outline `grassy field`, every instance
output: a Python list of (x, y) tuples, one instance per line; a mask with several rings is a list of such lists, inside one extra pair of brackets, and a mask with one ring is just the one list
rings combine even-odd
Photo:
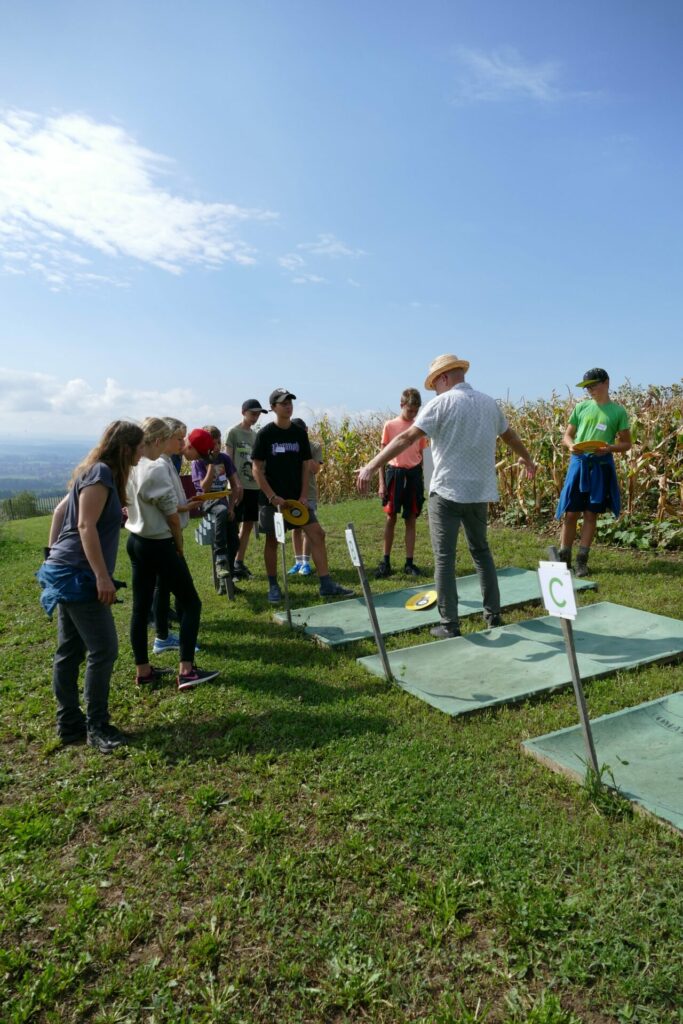
[[(232, 606), (212, 593), (207, 550), (188, 542), (188, 557), (204, 603), (199, 664), (222, 669), (217, 682), (179, 696), (171, 685), (143, 694), (137, 692), (127, 635), (130, 595), (115, 610), (122, 644), (112, 688), (113, 722), (134, 734), (132, 745), (107, 758), (83, 746), (63, 750), (55, 743), (50, 678), (56, 631), (38, 605), (34, 579), (49, 522), (38, 518), (4, 526), (0, 534), (1, 656), (0, 667), (0, 1019), (6, 1024), (28, 1021), (155, 1022), (381, 1022), (546, 1024), (683, 1022), (681, 838), (616, 799), (607, 799), (554, 775), (520, 754), (519, 741), (577, 721), (572, 691), (454, 720), (362, 671), (354, 656), (374, 650), (368, 641), (343, 652), (324, 650), (272, 623), (261, 574)], [(601, 588), (580, 601), (610, 600), (681, 618), (683, 555), (597, 548), (591, 563)], [(622, 673), (586, 686), (591, 715), (603, 714), (683, 688), (682, 665)], [(380, 556), (382, 517), (377, 502), (350, 502), (323, 509), (335, 575), (344, 583), (358, 583), (343, 545), (343, 526), (353, 519), (368, 564)], [(499, 566), (535, 567), (548, 541), (530, 532), (496, 529), (491, 537)], [(315, 582), (296, 579), (291, 584), (297, 606), (315, 601)], [(417, 564), (432, 566), (424, 524), (420, 524)], [(428, 639), (423, 633), (389, 639), (390, 648)], [(542, 614), (537, 605), (507, 615), (508, 621)], [(464, 631), (482, 629), (482, 619), (464, 619)], [(462, 544), (459, 573), (472, 571)], [(247, 560), (263, 573), (259, 548)], [(124, 550), (117, 575), (130, 577)], [(401, 576), (377, 585), (387, 590), (402, 584)]]

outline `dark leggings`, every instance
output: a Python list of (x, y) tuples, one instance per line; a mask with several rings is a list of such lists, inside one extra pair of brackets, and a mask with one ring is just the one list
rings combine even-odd
[(148, 664), (148, 621), (157, 579), (176, 599), (180, 617), (179, 640), (181, 661), (193, 662), (202, 606), (185, 560), (177, 553), (173, 539), (161, 540), (151, 540), (131, 533), (128, 538), (127, 549), (132, 566), (133, 610), (131, 619), (130, 636), (136, 665)]

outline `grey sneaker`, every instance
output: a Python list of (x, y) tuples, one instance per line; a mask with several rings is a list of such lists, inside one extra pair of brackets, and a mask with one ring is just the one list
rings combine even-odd
[(588, 561), (587, 557), (583, 557), (577, 554), (575, 566), (575, 577), (581, 578), (589, 576)]
[(325, 597), (348, 597), (353, 596), (353, 590), (344, 587), (334, 581), (330, 581), (329, 583), (321, 585), (319, 589), (320, 596)]
[(107, 754), (112, 752), (119, 747), (126, 744), (129, 741), (127, 736), (111, 725), (107, 725), (96, 728), (89, 729), (87, 733), (87, 745), (96, 749), (103, 754)]
[(438, 639), (446, 639), (459, 637), (462, 635), (458, 626), (451, 623), (443, 623), (430, 629), (430, 634)]

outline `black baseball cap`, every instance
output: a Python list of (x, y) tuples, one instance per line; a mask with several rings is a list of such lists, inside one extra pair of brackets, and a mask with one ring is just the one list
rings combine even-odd
[(276, 404), (283, 402), (289, 399), (295, 400), (296, 396), (285, 388), (278, 388), (271, 392), (269, 399), (269, 403), (271, 407)]
[(248, 411), (257, 411), (260, 413), (268, 413), (269, 411), (261, 406), (261, 403), (256, 399), (249, 399), (243, 402), (241, 410), (243, 414)]
[(609, 380), (609, 376), (605, 369), (594, 367), (586, 372), (581, 382), (574, 386), (581, 388), (604, 382)]

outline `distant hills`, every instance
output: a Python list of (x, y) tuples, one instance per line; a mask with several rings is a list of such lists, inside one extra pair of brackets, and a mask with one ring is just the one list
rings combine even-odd
[(92, 443), (71, 441), (32, 441), (18, 440), (10, 443), (0, 442), (0, 499), (11, 497), (22, 491), (29, 491), (37, 495), (60, 495), (65, 493), (72, 470), (90, 450)]

